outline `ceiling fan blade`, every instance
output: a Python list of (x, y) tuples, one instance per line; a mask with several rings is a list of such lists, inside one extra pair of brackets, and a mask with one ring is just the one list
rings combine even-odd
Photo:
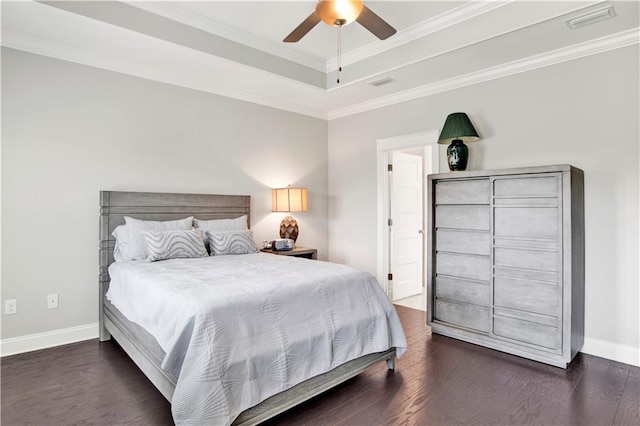
[(384, 40), (395, 34), (396, 30), (389, 24), (372, 11), (367, 6), (363, 6), (362, 12), (356, 20), (364, 27), (380, 39)]
[(297, 42), (302, 38), (321, 21), (320, 17), (314, 12), (310, 15), (297, 27), (282, 41), (294, 43)]

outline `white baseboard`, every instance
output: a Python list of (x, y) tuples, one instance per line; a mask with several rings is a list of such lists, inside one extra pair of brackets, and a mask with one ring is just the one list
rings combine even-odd
[[(94, 323), (86, 325), (64, 329), (0, 340), (0, 356), (7, 356), (53, 347), (91, 339), (99, 337), (99, 323)], [(581, 352), (600, 357), (636, 366), (640, 366), (640, 348), (618, 344), (602, 340), (586, 337)]]
[(85, 325), (35, 334), (0, 340), (0, 356), (2, 357), (53, 347), (95, 338), (99, 336), (99, 323), (93, 323)]
[(636, 347), (618, 344), (598, 339), (585, 337), (584, 344), (581, 352), (584, 353), (612, 360), (619, 362), (636, 366), (640, 366), (640, 348)]

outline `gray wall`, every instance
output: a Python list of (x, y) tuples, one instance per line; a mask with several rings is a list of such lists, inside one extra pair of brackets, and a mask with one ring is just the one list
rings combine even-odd
[[(320, 258), (327, 258), (327, 125), (325, 121), (218, 96), (7, 49), (2, 49), (2, 299), (18, 298), (18, 314), (2, 317), (2, 339), (89, 324), (97, 322), (97, 259), (99, 189), (140, 191), (242, 194), (252, 195), (252, 225), (257, 241), (276, 237), (283, 214), (271, 213), (270, 189), (291, 184), (309, 187), (309, 212), (296, 214), (301, 227), (299, 245), (319, 248)], [(46, 294), (59, 293), (60, 308), (47, 310)]]
[(376, 183), (376, 139), (441, 128), (448, 113), (462, 111), (468, 113), (483, 139), (470, 145), (470, 170), (568, 163), (585, 171), (586, 263), (586, 337), (614, 348), (638, 350), (640, 329), (638, 281), (639, 189), (639, 90), (638, 47), (634, 46), (444, 93), (329, 122), (329, 246), (330, 260), (354, 265), (375, 274), (377, 270)]
[[(253, 226), (257, 241), (274, 237), (282, 214), (271, 214), (269, 188), (290, 184), (307, 186), (310, 191), (310, 211), (296, 215), (301, 225), (300, 244), (319, 248), (320, 256), (376, 272), (376, 139), (440, 128), (448, 112), (465, 111), (470, 115), (483, 139), (471, 145), (470, 170), (564, 163), (570, 163), (585, 170), (586, 198), (586, 303), (587, 338), (626, 348), (639, 346), (638, 241), (639, 162), (638, 51), (634, 46), (329, 122), (319, 120), (235, 100), (7, 49), (2, 49), (2, 299), (18, 298), (18, 315), (2, 316), (2, 339), (89, 324), (97, 322), (97, 259), (98, 193), (99, 189), (248, 194), (253, 197)], [(51, 293), (60, 294), (60, 309), (47, 311), (45, 296)]]

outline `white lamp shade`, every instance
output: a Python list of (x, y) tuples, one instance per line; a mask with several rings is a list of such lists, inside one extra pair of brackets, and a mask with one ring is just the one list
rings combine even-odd
[(272, 189), (272, 212), (303, 212), (307, 211), (307, 188), (293, 188), (289, 187), (285, 188)]

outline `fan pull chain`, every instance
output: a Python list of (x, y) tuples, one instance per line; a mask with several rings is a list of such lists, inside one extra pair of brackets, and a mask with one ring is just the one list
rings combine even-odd
[(340, 82), (340, 74), (342, 70), (341, 61), (341, 36), (342, 26), (341, 22), (338, 26), (337, 50), (337, 64), (338, 68), (337, 75), (337, 84), (341, 83)]

